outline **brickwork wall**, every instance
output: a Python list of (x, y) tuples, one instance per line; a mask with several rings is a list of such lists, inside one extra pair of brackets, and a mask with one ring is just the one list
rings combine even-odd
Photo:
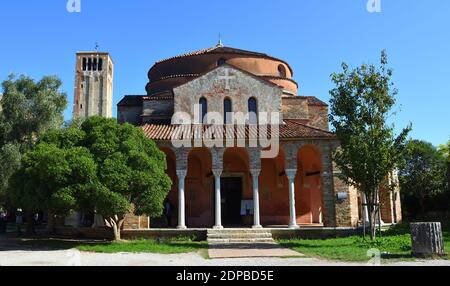
[(301, 99), (283, 98), (282, 101), (282, 106), (283, 118), (288, 119), (305, 119), (305, 120), (309, 119), (308, 108), (308, 101), (305, 97), (305, 99)]
[(326, 106), (318, 106), (310, 105), (308, 108), (309, 121), (309, 125), (325, 130), (329, 130), (328, 113), (328, 107)]

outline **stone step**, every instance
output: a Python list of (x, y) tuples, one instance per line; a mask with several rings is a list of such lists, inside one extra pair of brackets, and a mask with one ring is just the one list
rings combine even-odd
[(216, 233), (212, 234), (209, 234), (207, 235), (208, 239), (211, 238), (272, 238), (272, 234), (270, 233)]
[(211, 244), (230, 244), (237, 243), (235, 244), (242, 243), (274, 243), (274, 240), (271, 238), (258, 238), (252, 239), (238, 238), (235, 238), (231, 239), (208, 239), (208, 243)]
[(274, 243), (271, 231), (266, 229), (223, 229), (219, 230), (217, 229), (213, 229), (207, 231), (208, 244), (222, 244), (245, 243)]
[(238, 233), (271, 233), (271, 231), (270, 230), (262, 229), (223, 229), (219, 230), (215, 229), (210, 229), (206, 232), (209, 234), (219, 234)]

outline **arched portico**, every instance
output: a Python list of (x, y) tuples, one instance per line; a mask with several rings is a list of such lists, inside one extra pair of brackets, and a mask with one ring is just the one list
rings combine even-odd
[(250, 226), (254, 227), (269, 226), (289, 226), (296, 229), (300, 225), (333, 225), (326, 220), (332, 221), (335, 211), (326, 209), (326, 205), (334, 199), (332, 177), (331, 160), (323, 147), (312, 142), (289, 142), (282, 145), (276, 158), (260, 158), (261, 148), (207, 148), (161, 149), (167, 155), (168, 175), (176, 182), (169, 196), (171, 202), (177, 202), (178, 228), (229, 227)]
[(296, 178), (296, 202), (297, 224), (322, 224), (323, 200), (323, 194), (321, 178), (322, 170), (322, 165), (320, 152), (316, 146), (312, 145), (305, 145), (298, 150), (297, 159), (298, 172)]
[(212, 155), (209, 149), (205, 148), (193, 148), (188, 154), (188, 165), (187, 174), (185, 182), (186, 218), (186, 225), (189, 227), (212, 227), (214, 223), (213, 198), (213, 183), (214, 183), (212, 171)]

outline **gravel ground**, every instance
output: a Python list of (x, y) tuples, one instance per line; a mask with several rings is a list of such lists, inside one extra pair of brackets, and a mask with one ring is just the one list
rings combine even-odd
[[(25, 250), (21, 251), (9, 250), (4, 251), (0, 251), (0, 266), (329, 266), (368, 265), (365, 263), (355, 263), (333, 262), (311, 258), (258, 258), (214, 259), (205, 259), (202, 253), (172, 254), (174, 255), (152, 254), (129, 254), (125, 253), (111, 254), (89, 253), (76, 250), (40, 251)], [(405, 262), (399, 262), (388, 265), (399, 266), (450, 266), (450, 261), (442, 260), (425, 260), (427, 261)]]

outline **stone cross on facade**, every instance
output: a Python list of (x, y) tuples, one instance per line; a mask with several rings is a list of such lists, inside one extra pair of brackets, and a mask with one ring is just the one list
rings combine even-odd
[(235, 76), (231, 76), (229, 73), (229, 69), (225, 69), (225, 75), (223, 76), (219, 76), (219, 80), (225, 80), (225, 88), (226, 90), (230, 90), (230, 80), (237, 78)]

